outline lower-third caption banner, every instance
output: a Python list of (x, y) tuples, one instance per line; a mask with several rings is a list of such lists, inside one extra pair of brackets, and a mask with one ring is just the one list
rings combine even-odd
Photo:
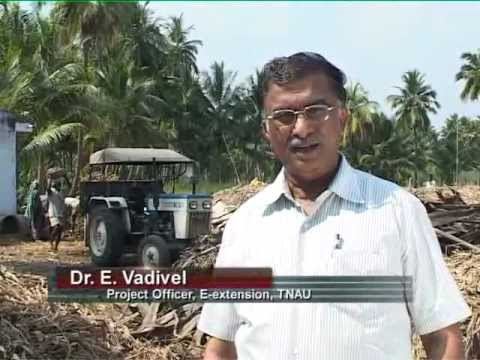
[(182, 302), (258, 302), (301, 302), (384, 303), (403, 303), (412, 301), (412, 282), (410, 277), (398, 276), (273, 276), (270, 268), (217, 268), (211, 271), (129, 268), (62, 267), (58, 267), (49, 278), (49, 301), (66, 302), (148, 302), (160, 301)]

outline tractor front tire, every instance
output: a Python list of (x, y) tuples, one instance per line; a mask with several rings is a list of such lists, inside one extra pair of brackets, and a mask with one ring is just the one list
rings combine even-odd
[(89, 246), (91, 254), (91, 258), (93, 263), (98, 266), (113, 266), (117, 264), (122, 255), (125, 244), (126, 236), (126, 228), (119, 214), (107, 208), (99, 208), (94, 210), (89, 218), (88, 230), (89, 232)]
[(165, 240), (161, 237), (157, 235), (149, 235), (140, 242), (138, 249), (138, 256), (139, 262), (141, 266), (149, 268), (160, 267), (170, 267), (172, 264), (170, 253), (168, 246)]

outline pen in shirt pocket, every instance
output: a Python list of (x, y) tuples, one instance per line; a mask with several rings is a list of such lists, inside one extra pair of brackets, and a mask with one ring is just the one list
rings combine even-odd
[(332, 259), (337, 252), (343, 248), (344, 240), (338, 232), (335, 236), (334, 243), (331, 249), (330, 257), (332, 257)]
[(344, 239), (337, 233), (335, 237), (335, 243), (334, 250), (341, 250), (343, 247)]

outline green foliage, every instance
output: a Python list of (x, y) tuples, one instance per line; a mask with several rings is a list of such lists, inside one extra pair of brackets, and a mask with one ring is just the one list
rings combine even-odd
[(429, 85), (425, 83), (424, 76), (417, 70), (406, 72), (402, 77), (403, 87), (396, 87), (401, 93), (397, 95), (390, 95), (387, 99), (391, 104), (392, 108), (395, 110), (395, 114), (401, 128), (421, 132), (429, 128), (430, 124), (429, 114), (435, 114), (441, 105), (436, 100), (436, 93)]
[(464, 87), (460, 96), (464, 100), (472, 100), (470, 101), (478, 100), (480, 96), (480, 48), (476, 53), (472, 53), (468, 52), (461, 54), (461, 59), (464, 60), (464, 64), (462, 65), (460, 71), (456, 75), (456, 81), (465, 81)]
[[(439, 136), (438, 145), (438, 150), (435, 155), (439, 164), (440, 175), (445, 182), (449, 184), (454, 184), (456, 180), (457, 164), (457, 157), (458, 159), (458, 173), (466, 172), (480, 169), (480, 158), (478, 155), (480, 152), (480, 118), (473, 119), (463, 116), (461, 117), (454, 113), (446, 120), (445, 124), (441, 130)], [(458, 129), (458, 158), (457, 156), (457, 128)]]
[(343, 143), (354, 141), (354, 139), (363, 140), (368, 136), (367, 133), (374, 131), (373, 127), (374, 123), (373, 117), (377, 109), (378, 105), (376, 102), (369, 100), (367, 92), (360, 83), (355, 83), (349, 85), (346, 89), (347, 94), (346, 107), (349, 114), (349, 118), (344, 134)]
[(36, 136), (25, 146), (24, 151), (29, 152), (34, 152), (38, 151), (43, 152), (50, 149), (54, 146), (60, 144), (64, 139), (81, 130), (84, 128), (84, 125), (80, 123), (68, 123), (59, 125), (53, 124), (50, 125), (45, 129), (41, 132), (36, 134)]
[[(197, 190), (211, 192), (236, 183), (246, 183), (255, 177), (267, 181), (273, 180), (281, 164), (273, 159), (268, 145), (262, 138), (262, 74), (258, 70), (242, 84), (224, 62), (214, 62), (207, 71), (200, 71), (197, 64), (197, 54), (202, 41), (190, 38), (192, 28), (186, 25), (182, 17), (154, 19), (147, 3), (132, 2), (121, 4), (88, 1), (82, 3), (56, 2), (51, 12), (43, 16), (38, 6), (31, 11), (24, 10), (14, 3), (2, 2), (0, 8), (0, 106), (29, 118), (34, 123), (34, 131), (20, 142), (24, 148), (20, 155), (20, 184), (25, 187), (35, 177), (42, 177), (47, 166), (64, 166), (76, 187), (91, 153), (107, 146), (162, 147), (175, 149), (199, 162), (201, 173)], [(404, 74), (399, 92), (387, 98), (394, 111), (393, 119), (389, 119), (358, 82), (347, 87), (347, 108), (351, 116), (343, 138), (343, 150), (353, 165), (376, 175), (404, 184), (415, 178), (419, 183), (433, 176), (438, 181), (453, 183), (457, 162), (460, 173), (479, 169), (480, 120), (451, 116), (439, 133), (430, 127), (430, 117), (440, 106), (436, 99), (436, 93), (426, 82), (424, 76), (416, 70)], [(479, 54), (465, 53), (462, 57), (464, 64), (455, 78), (465, 82), (462, 98), (476, 100), (479, 95)], [(459, 123), (459, 162), (456, 161), (456, 127)], [(178, 183), (177, 189), (184, 187), (190, 189), (190, 184)]]

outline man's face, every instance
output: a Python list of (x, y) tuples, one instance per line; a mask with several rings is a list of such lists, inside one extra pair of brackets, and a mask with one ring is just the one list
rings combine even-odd
[(346, 109), (340, 105), (337, 97), (332, 89), (332, 84), (330, 79), (320, 72), (282, 86), (271, 83), (264, 100), (264, 107), (266, 115), (270, 115), (273, 111), (288, 109), (299, 111), (310, 105), (321, 104), (329, 106), (337, 106), (329, 112), (325, 120), (319, 122), (306, 120), (302, 114), (298, 115), (296, 122), (290, 126), (276, 126), (272, 121), (268, 121), (269, 125), (264, 135), (271, 145), (272, 149), (276, 156), (283, 164), (289, 174), (305, 181), (311, 181), (323, 177), (335, 167), (338, 157), (338, 149), (347, 117)]
[(54, 182), (52, 186), (55, 190), (60, 191), (61, 191), (62, 187), (62, 185), (61, 181), (58, 181), (58, 180)]

